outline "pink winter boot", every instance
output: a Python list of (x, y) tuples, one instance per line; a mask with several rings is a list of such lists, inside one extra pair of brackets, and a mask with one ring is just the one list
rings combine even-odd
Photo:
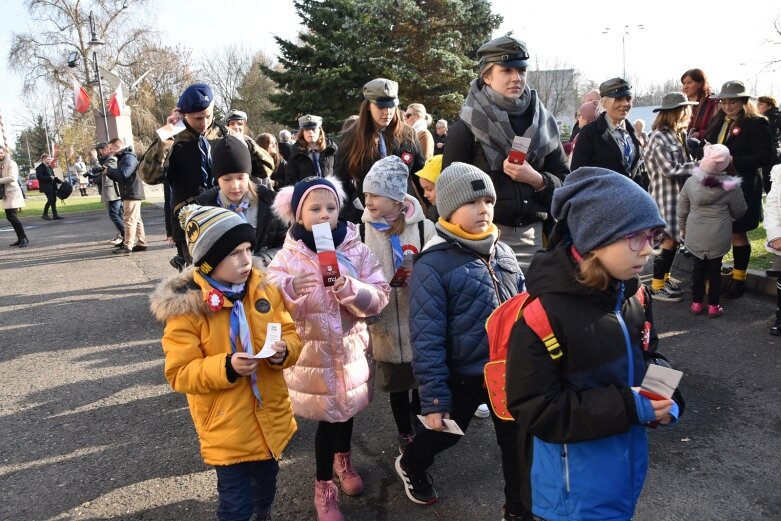
[(315, 496), (314, 501), (316, 509), (318, 521), (343, 521), (343, 517), (338, 506), (338, 489), (332, 480), (325, 481), (323, 480), (315, 480)]
[(349, 496), (355, 496), (361, 494), (364, 490), (364, 484), (362, 479), (352, 466), (351, 457), (351, 451), (341, 453), (336, 453), (334, 459), (333, 471), (340, 484), (342, 491)]

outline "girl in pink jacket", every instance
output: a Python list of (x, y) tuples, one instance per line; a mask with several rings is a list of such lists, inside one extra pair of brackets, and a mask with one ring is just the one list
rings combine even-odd
[[(364, 489), (363, 480), (352, 467), (350, 446), (354, 416), (368, 406), (373, 396), (374, 365), (366, 319), (378, 315), (387, 304), (390, 290), (380, 264), (361, 241), (356, 225), (337, 220), (345, 194), (340, 183), (332, 178), (309, 177), (278, 192), (274, 204), (274, 212), (291, 226), (282, 249), (268, 267), (268, 274), (282, 289), (286, 305), (296, 323), (303, 345), (298, 363), (284, 372), (295, 414), (319, 422), (315, 439), (316, 465), (315, 504), (319, 521), (339, 521), (343, 519), (337, 503), (338, 494), (333, 478), (335, 474), (344, 493), (358, 496)], [(312, 228), (314, 224), (330, 222), (340, 275), (331, 286), (324, 286)]]

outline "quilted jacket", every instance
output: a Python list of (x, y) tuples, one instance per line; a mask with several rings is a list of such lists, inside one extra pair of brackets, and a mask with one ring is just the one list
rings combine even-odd
[[(321, 274), (317, 255), (300, 240), (296, 240), (288, 233), (284, 245), (269, 266), (269, 274), (279, 285), (304, 345), (301, 355), (296, 365), (285, 370), (285, 376), (296, 415), (317, 421), (342, 422), (351, 418), (368, 406), (373, 396), (374, 376), (374, 363), (366, 319), (378, 315), (388, 303), (389, 287), (382, 272), (381, 265), (361, 241), (356, 226), (349, 222), (347, 235), (338, 248), (340, 274), (347, 277), (347, 283), (338, 291), (320, 284), (308, 296), (296, 297), (292, 287), (292, 277), (307, 272)], [(351, 269), (357, 273), (357, 278), (349, 275)]]
[[(393, 363), (409, 363), (412, 359), (412, 352), (409, 334), (409, 309), (410, 289), (408, 284), (402, 287), (391, 288), (389, 305), (381, 313), (378, 321), (369, 327), (374, 355), (377, 360)], [(414, 213), (407, 220), (407, 228), (399, 235), (402, 251), (417, 255), (428, 240), (436, 235), (435, 225), (424, 217), (422, 208), (414, 197), (406, 195), (406, 203), (414, 207)], [(363, 216), (365, 231), (365, 243), (381, 263), (384, 276), (389, 282), (395, 274), (392, 251), (388, 235), (374, 229), (370, 223), (372, 219), (367, 209)], [(421, 244), (421, 235), (419, 225), (423, 222), (423, 244)]]
[(282, 324), (282, 338), (287, 343), (288, 355), (282, 364), (275, 365), (265, 360), (258, 364), (257, 385), (262, 401), (261, 407), (251, 389), (251, 378), (242, 376), (232, 383), (227, 377), (226, 360), (232, 349), (229, 337), (232, 303), (226, 299), (223, 308), (215, 312), (206, 305), (206, 296), (212, 287), (192, 268), (162, 281), (150, 298), (152, 312), (157, 319), (166, 323), (161, 345), (165, 353), (165, 376), (174, 391), (185, 393), (198, 437), (204, 462), (210, 465), (229, 465), (244, 462), (278, 458), (297, 429), (282, 373), (283, 368), (293, 365), (300, 354), (301, 344), (290, 315), (285, 308), (278, 288), (268, 284), (268, 279), (262, 271), (254, 268), (249, 278), (243, 304), (252, 335), (253, 348), (258, 352), (264, 344), (268, 322), (274, 322)]
[(424, 251), (416, 258), (409, 285), (411, 289), (410, 312), (410, 332), (413, 354), (413, 371), (419, 385), (422, 414), (451, 411), (452, 398), (448, 384), (451, 380), (481, 376), (488, 359), (488, 345), (484, 322), (497, 306), (524, 289), (524, 279), (513, 252), (507, 245), (498, 241), (489, 259), (457, 243), (448, 241), (439, 235), (426, 244)]

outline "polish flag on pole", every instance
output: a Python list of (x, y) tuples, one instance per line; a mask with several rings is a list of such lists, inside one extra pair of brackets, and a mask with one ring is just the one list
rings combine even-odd
[(124, 101), (121, 86), (120, 84), (112, 95), (109, 100), (107, 108), (108, 113), (113, 116), (119, 116), (121, 112), (121, 108), (124, 107)]
[(74, 77), (73, 81), (74, 97), (74, 107), (76, 111), (82, 113), (86, 113), (89, 108), (90, 104), (90, 99), (88, 94), (86, 90), (82, 87), (78, 81)]

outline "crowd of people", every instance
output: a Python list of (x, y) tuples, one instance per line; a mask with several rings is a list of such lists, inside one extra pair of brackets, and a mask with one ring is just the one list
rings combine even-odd
[[(726, 297), (741, 297), (750, 250), (745, 235), (760, 222), (763, 181), (778, 158), (767, 117), (761, 116), (742, 83), (730, 80), (715, 94), (702, 71), (693, 68), (682, 76), (682, 91), (666, 94), (648, 133), (641, 122), (631, 122), (632, 86), (623, 78), (610, 78), (584, 97), (571, 141), (562, 144), (555, 119), (526, 82), (527, 45), (509, 36), (487, 42), (477, 52), (479, 69), (456, 122), (437, 121), (434, 135), (428, 129), (433, 120), (420, 102), (399, 110), (399, 83), (378, 77), (363, 85), (363, 101), (335, 140), (325, 135), (322, 116), (307, 113), (298, 119), (298, 131), (249, 138), (246, 114), (232, 110), (224, 127), (213, 118), (213, 94), (207, 84), (194, 84), (184, 91), (168, 122), (183, 121), (186, 130), (166, 142), (158, 141), (142, 159), (137, 173), (146, 180), (164, 179), (170, 196), (168, 233), (177, 246), (179, 274), (162, 283), (151, 299), (154, 315), (164, 323), (165, 374), (173, 389), (187, 394), (205, 462), (218, 469), (219, 519), (270, 519), (280, 454), (296, 430), (295, 416), (317, 422), (314, 450), (314, 505), (319, 521), (342, 520), (339, 495), (359, 496), (366, 488), (351, 443), (356, 418), (380, 391), (387, 394), (400, 448), (394, 465), (408, 500), (427, 506), (439, 500), (428, 471), (439, 453), (456, 444), (475, 416), (492, 417), (505, 483), (502, 519), (631, 519), (649, 462), (645, 426), (675, 423), (685, 410), (682, 395), (648, 397), (637, 391), (648, 364), (670, 365), (658, 351), (651, 303), (682, 301), (682, 283), (670, 275), (678, 251), (693, 257), (690, 313), (720, 317), (722, 257), (732, 248), (735, 263)], [(566, 364), (554, 357), (548, 345), (521, 316), (509, 334), (506, 389), (511, 421), (491, 409), (482, 371), (489, 360), (489, 342), (484, 325), (492, 312), (524, 291), (542, 304)], [(518, 137), (529, 138), (524, 160), (513, 161), (509, 153)], [(653, 277), (647, 289), (637, 276), (654, 253)], [(248, 445), (235, 438), (241, 429), (255, 441)], [(765, 185), (778, 200), (771, 181), (781, 174), (775, 169)], [(768, 112), (776, 106), (773, 98), (762, 98)], [(615, 201), (625, 202), (625, 211), (615, 212)], [(781, 334), (781, 318), (771, 332)]]
[[(164, 324), (165, 376), (173, 389), (187, 395), (204, 462), (216, 468), (219, 520), (271, 519), (280, 456), (296, 430), (296, 417), (317, 422), (314, 450), (314, 504), (318, 521), (342, 521), (339, 495), (357, 496), (367, 488), (351, 445), (356, 416), (369, 406), (376, 391), (387, 393), (399, 452), (393, 464), (409, 501), (426, 506), (439, 501), (429, 470), (438, 454), (457, 444), (475, 416), (492, 418), (505, 482), (502, 520), (631, 520), (648, 469), (647, 425), (676, 423), (685, 409), (682, 395), (649, 396), (638, 391), (649, 364), (670, 365), (658, 351), (652, 304), (681, 302), (684, 284), (670, 275), (677, 253), (693, 257), (690, 313), (722, 316), (721, 296), (742, 297), (751, 250), (747, 235), (763, 219), (762, 192), (769, 192), (764, 211), (778, 282), (778, 311), (770, 333), (781, 336), (781, 165), (781, 112), (772, 96), (754, 98), (740, 81), (728, 81), (715, 93), (700, 68), (683, 73), (681, 91), (665, 94), (648, 134), (642, 123), (629, 121), (634, 90), (625, 78), (611, 78), (583, 97), (570, 141), (562, 143), (556, 120), (525, 79), (530, 57), (525, 43), (507, 35), (487, 42), (477, 50), (478, 69), (456, 122), (435, 122), (421, 102), (399, 109), (401, 84), (383, 77), (366, 82), (358, 113), (345, 121), (337, 140), (327, 137), (321, 115), (302, 114), (296, 133), (250, 135), (247, 113), (231, 109), (222, 124), (214, 116), (214, 94), (209, 84), (195, 83), (183, 91), (167, 123), (183, 123), (184, 130), (167, 139), (157, 139), (140, 159), (119, 138), (96, 144), (91, 166), (80, 175), (99, 183), (108, 216), (116, 228), (115, 253), (128, 255), (148, 249), (140, 209), (145, 183), (164, 184), (167, 240), (178, 248), (171, 263), (179, 272), (161, 283), (150, 298), (153, 315)], [(543, 309), (553, 333), (543, 339), (523, 315), (509, 328), (505, 401), (513, 419), (500, 417), (490, 404), (484, 373), (490, 351), (485, 322), (496, 309), (524, 292)], [(15, 162), (0, 152), (4, 207), (22, 248), (29, 242), (15, 212), (25, 204), (17, 196)], [(57, 219), (54, 175), (44, 159), (37, 174), (48, 200), (42, 217)], [(731, 249), (734, 261), (729, 286), (721, 292), (722, 259)], [(638, 277), (650, 255), (654, 256), (651, 285), (646, 288)], [(509, 153), (521, 137), (528, 143), (522, 160)]]

